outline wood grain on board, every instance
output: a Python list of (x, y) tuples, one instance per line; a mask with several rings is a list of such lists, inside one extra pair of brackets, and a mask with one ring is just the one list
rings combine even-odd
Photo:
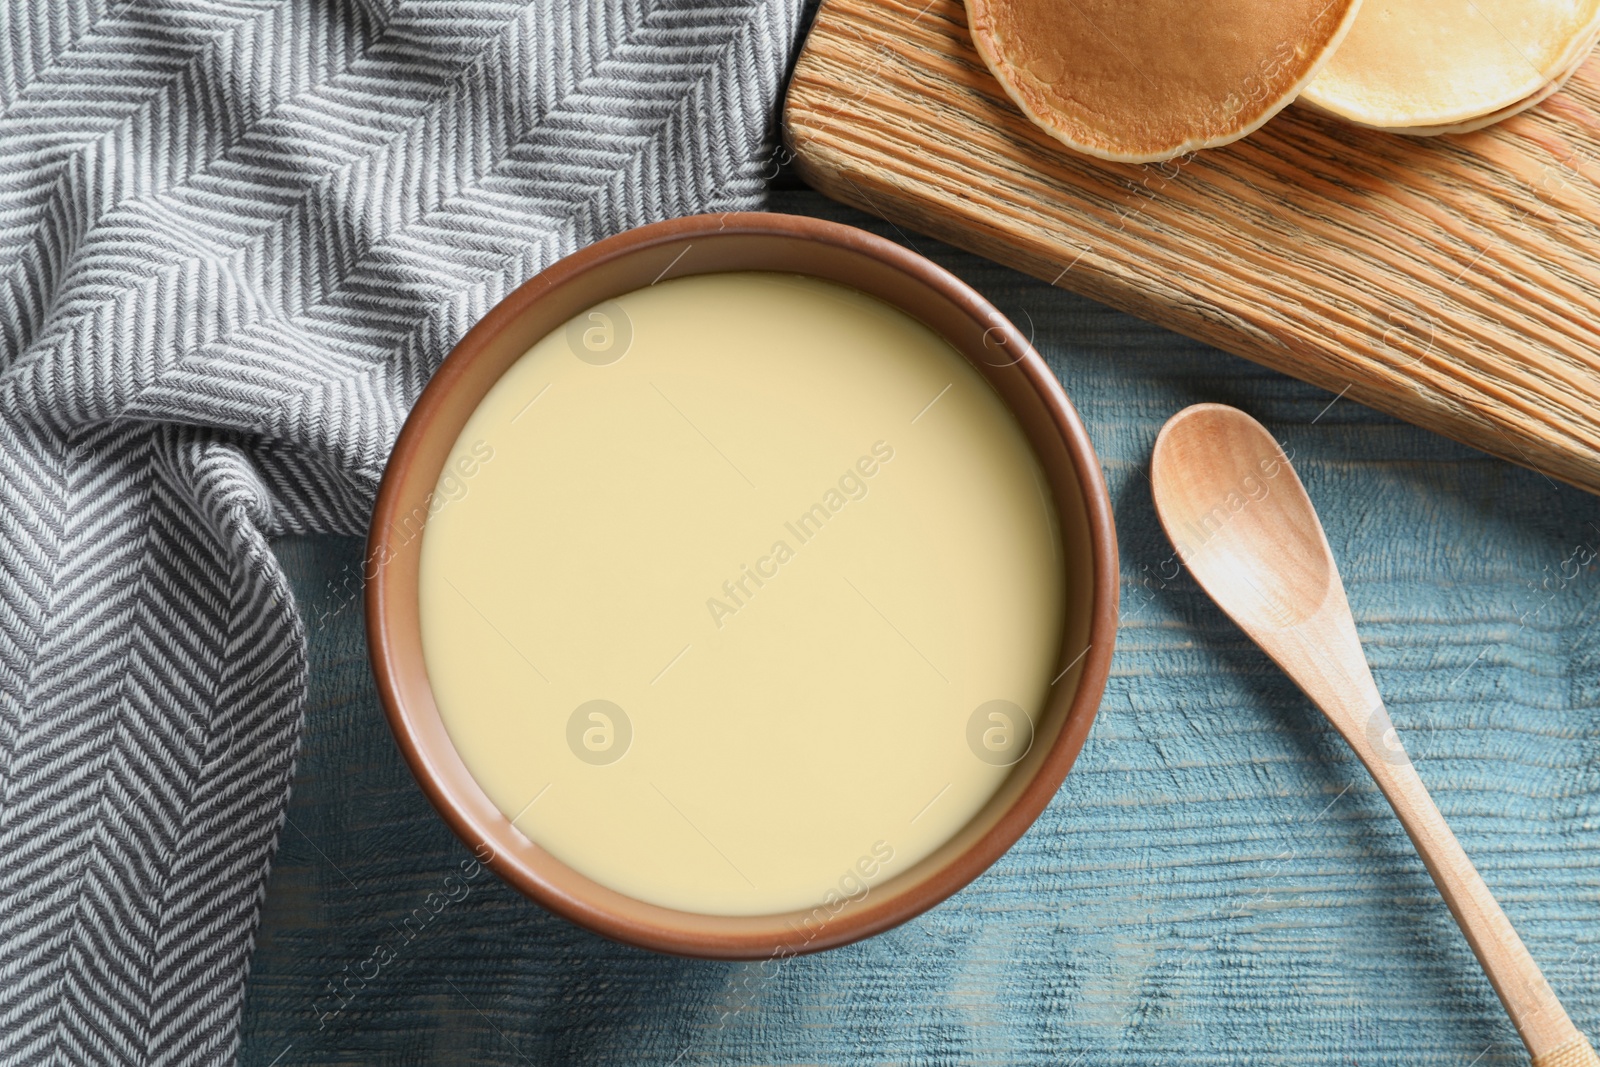
[(824, 0), (787, 89), (785, 137), (805, 180), (839, 199), (1589, 490), (1600, 494), (1600, 78), (1600, 58), (1592, 57), (1564, 89), (1530, 112), (1476, 133), (1420, 140), (1354, 129), (1293, 106), (1243, 142), (1163, 164), (1117, 165), (1074, 154), (1031, 125), (1006, 97), (971, 46), (963, 7), (955, 0)]

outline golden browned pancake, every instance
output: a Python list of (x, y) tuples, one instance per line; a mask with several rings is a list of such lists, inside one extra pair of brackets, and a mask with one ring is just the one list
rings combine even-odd
[(1520, 109), (1561, 79), (1592, 46), (1596, 29), (1600, 27), (1600, 0), (1365, 0), (1358, 18), (1338, 51), (1304, 92), (1302, 101), (1355, 124), (1389, 130), (1456, 130), (1492, 115), (1502, 118)]
[(1348, 30), (1361, 0), (966, 0), (975, 46), (1008, 95), (1043, 129), (1075, 150), (1112, 161), (1151, 162), (1230, 142), (1252, 132), (1299, 94)]

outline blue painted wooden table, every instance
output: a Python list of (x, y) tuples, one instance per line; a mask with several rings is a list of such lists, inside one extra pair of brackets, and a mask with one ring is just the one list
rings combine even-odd
[(473, 866), (415, 787), (385, 729), (367, 665), (356, 584), (361, 544), (347, 539), (291, 539), (278, 545), (311, 628), (311, 696), (292, 804), (272, 876), (245, 1009), (243, 1063), (673, 1064), (834, 1063), (981, 1064), (1525, 1064), (1517, 1038), (1400, 828), (1358, 764), (1293, 687), (1175, 567), (1151, 505), (1146, 469), (1154, 436), (1170, 413), (1202, 399), (1232, 403), (1258, 415), (1287, 447), (1322, 514), (1380, 687), (1425, 781), (1580, 1027), (1600, 1034), (1600, 571), (1600, 500), (963, 253), (797, 192), (775, 195), (774, 208), (843, 219), (906, 241), (963, 277), (1028, 329), (1087, 421), (1111, 484), (1122, 551), (1124, 612), (1110, 686), (1078, 765), (1038, 824), (985, 876), (932, 913), (866, 943), (792, 962), (773, 977), (753, 965), (676, 960), (615, 945), (555, 919)]

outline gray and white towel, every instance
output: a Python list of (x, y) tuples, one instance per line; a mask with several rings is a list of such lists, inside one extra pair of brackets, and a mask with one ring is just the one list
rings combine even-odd
[(759, 206), (771, 114), (800, 15), (800, 0), (0, 0), (0, 1063), (208, 1063), (234, 1060), (252, 938), (288, 793), (304, 702), (306, 633), (266, 542), (286, 532), (362, 533), (385, 458), (409, 406), (455, 339), (510, 290), (562, 255), (627, 226), (698, 211)]

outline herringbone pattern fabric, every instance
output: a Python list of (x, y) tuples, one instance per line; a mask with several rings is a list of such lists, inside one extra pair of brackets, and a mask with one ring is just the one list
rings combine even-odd
[(0, 1063), (221, 1062), (232, 1060), (253, 928), (284, 808), (304, 698), (304, 632), (265, 539), (285, 531), (361, 532), (387, 452), (409, 405), (452, 342), (509, 290), (560, 256), (618, 229), (672, 215), (758, 205), (766, 132), (799, 13), (799, 0), (538, 0), (534, 3), (457, 0), (0, 0)]

